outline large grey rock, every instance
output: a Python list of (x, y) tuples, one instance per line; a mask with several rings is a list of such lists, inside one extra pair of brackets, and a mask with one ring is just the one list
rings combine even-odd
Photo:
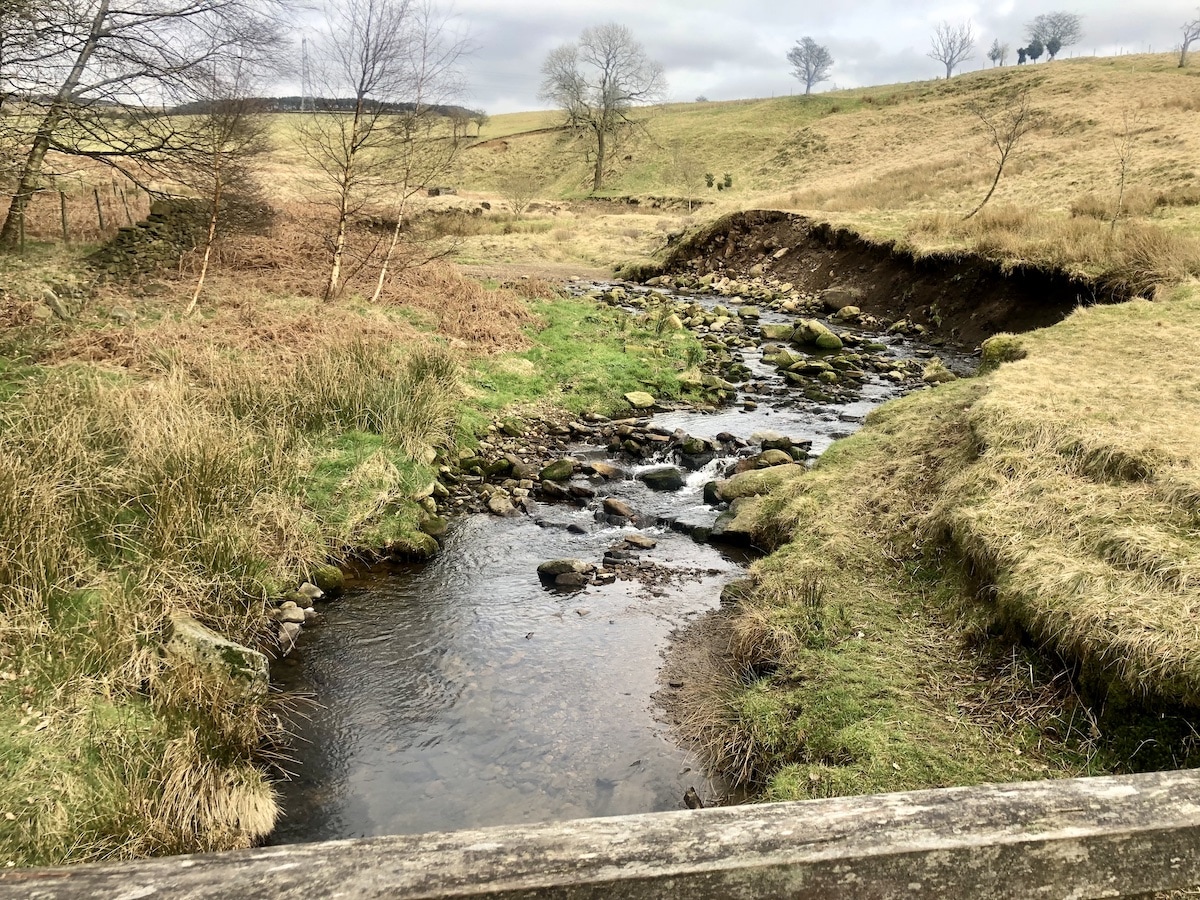
[(269, 686), (268, 663), (266, 656), (258, 651), (231, 641), (186, 614), (177, 614), (170, 619), (170, 636), (162, 649), (169, 665), (192, 669), (206, 679), (220, 686), (232, 689), (234, 693), (246, 695), (266, 695)]
[(293, 650), (295, 646), (303, 627), (302, 624), (293, 622), (280, 623), (279, 630), (278, 639), (281, 655), (286, 656)]
[(497, 493), (488, 498), (487, 507), (491, 513), (498, 516), (508, 518), (512, 518), (520, 516), (521, 512), (514, 506), (510, 498), (503, 494)]
[(654, 491), (672, 492), (681, 489), (684, 484), (684, 477), (681, 470), (673, 466), (666, 466), (645, 471), (636, 476)]
[(835, 312), (845, 307), (860, 305), (864, 294), (861, 289), (842, 285), (836, 285), (822, 291), (821, 298), (824, 307), (831, 312)]
[(631, 407), (639, 410), (652, 408), (655, 404), (655, 398), (647, 392), (643, 391), (633, 391), (625, 394), (624, 398)]
[(320, 600), (324, 598), (324, 591), (316, 585), (309, 582), (303, 582), (297, 590), (297, 593), (309, 600)]

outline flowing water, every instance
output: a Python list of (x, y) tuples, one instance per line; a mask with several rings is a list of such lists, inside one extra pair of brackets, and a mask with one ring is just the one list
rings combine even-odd
[[(680, 809), (688, 786), (709, 798), (722, 794), (656, 716), (657, 671), (672, 631), (717, 606), (722, 586), (740, 575), (747, 560), (743, 553), (693, 541), (685, 531), (713, 524), (718, 512), (702, 503), (702, 487), (728, 459), (690, 474), (681, 491), (656, 494), (634, 479), (597, 485), (598, 495), (619, 497), (660, 525), (643, 530), (658, 546), (640, 555), (645, 576), (568, 593), (541, 585), (535, 569), (545, 559), (572, 557), (596, 562), (632, 529), (597, 524), (593, 509), (546, 504), (527, 519), (466, 516), (454, 523), (439, 557), (423, 565), (381, 567), (354, 581), (344, 598), (325, 607), (323, 623), (305, 631), (294, 654), (274, 667), (279, 686), (314, 698), (294, 727), (299, 736), (291, 778), (280, 785), (284, 815), (272, 842), (286, 843)], [(756, 409), (731, 408), (709, 415), (688, 411), (657, 415), (654, 424), (708, 438), (724, 431), (743, 437), (767, 429), (813, 442), (813, 454), (856, 429), (870, 409), (904, 389), (874, 379), (844, 403), (819, 405), (802, 399), (753, 351), (746, 351)], [(903, 339), (888, 336), (889, 353), (900, 358), (921, 351)], [(580, 446), (573, 456), (603, 458), (602, 449)]]

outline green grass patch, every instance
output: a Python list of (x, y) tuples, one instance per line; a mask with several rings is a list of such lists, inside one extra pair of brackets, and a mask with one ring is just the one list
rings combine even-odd
[(623, 408), (623, 394), (640, 389), (662, 398), (680, 398), (682, 390), (678, 375), (695, 356), (697, 341), (683, 332), (660, 334), (648, 323), (642, 323), (622, 311), (600, 306), (590, 300), (561, 298), (534, 303), (534, 309), (544, 324), (531, 334), (535, 343), (528, 351), (480, 360), (467, 375), (474, 394), (462, 421), (467, 431), (478, 430), (497, 412), (511, 406), (543, 404), (577, 413), (587, 411), (608, 414)]

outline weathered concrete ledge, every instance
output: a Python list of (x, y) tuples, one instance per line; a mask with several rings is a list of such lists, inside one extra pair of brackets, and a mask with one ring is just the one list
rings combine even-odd
[(1200, 770), (997, 785), (495, 828), (451, 833), (364, 839), (70, 868), (9, 870), (0, 874), (0, 898), (39, 900), (93, 898), (373, 898), (825, 898), (937, 897), (946, 898), (1112, 897), (1200, 885)]

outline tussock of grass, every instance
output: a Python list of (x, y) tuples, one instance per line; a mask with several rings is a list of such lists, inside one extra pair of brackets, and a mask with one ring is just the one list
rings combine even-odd
[[(271, 787), (254, 760), (274, 726), (273, 698), (244, 695), (168, 664), (159, 652), (172, 614), (186, 612), (241, 644), (258, 645), (264, 640), (264, 603), (342, 547), (360, 540), (431, 478), (421, 462), (452, 437), (457, 414), (457, 363), (442, 350), (429, 346), (407, 349), (349, 338), (274, 367), (186, 344), (176, 348), (176, 361), (158, 376), (103, 375), (83, 369), (44, 370), (25, 378), (0, 411), (0, 716), (6, 720), (0, 745), (0, 813), (0, 860), (28, 863), (243, 847), (270, 832), (276, 812)], [(353, 437), (341, 448), (317, 452), (342, 430), (374, 443), (374, 451), (339, 472), (351, 496), (373, 495), (370, 507), (343, 510), (338, 486), (325, 479), (326, 493), (302, 495), (301, 484), (321, 483), (313, 471), (333, 455), (353, 456)]]
[[(731, 647), (738, 670), (713, 684), (711, 701), (696, 708), (692, 725), (723, 772), (756, 785), (771, 799), (1186, 765), (1195, 753), (1181, 709), (1200, 702), (1200, 565), (1195, 449), (1200, 385), (1190, 353), (1200, 321), (1200, 292), (1193, 287), (1174, 300), (1082, 309), (1056, 327), (1024, 336), (989, 373), (905, 398), (873, 412), (864, 431), (833, 446), (812, 470), (774, 490), (760, 510), (759, 530), (780, 549), (753, 567), (757, 586), (738, 608)], [(1014, 633), (1031, 641), (1011, 650)]]
[[(520, 354), (477, 361), (469, 382), (476, 390), (472, 403), (488, 413), (518, 402), (534, 402), (574, 412), (591, 411), (610, 413), (622, 407), (624, 392), (642, 389), (662, 398), (679, 398), (682, 390), (678, 375), (699, 350), (695, 337), (686, 332), (657, 333), (653, 321), (639, 321), (620, 310), (560, 298), (533, 304), (541, 324), (535, 345)], [(471, 417), (467, 423), (481, 424)]]

